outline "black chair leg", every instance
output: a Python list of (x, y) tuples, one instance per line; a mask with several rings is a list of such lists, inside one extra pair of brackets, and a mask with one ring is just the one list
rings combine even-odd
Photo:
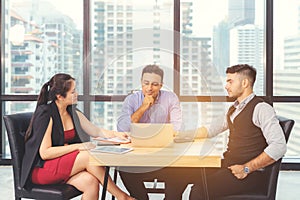
[[(117, 183), (117, 169), (115, 166), (113, 179), (114, 183)], [(112, 200), (115, 200), (115, 198), (112, 194)]]
[(204, 193), (205, 199), (205, 200), (209, 200), (209, 196), (207, 183), (206, 176), (205, 168), (201, 168), (201, 171), (202, 183), (205, 190), (205, 195)]
[(108, 181), (109, 171), (110, 167), (107, 166), (105, 172), (104, 180), (103, 184), (103, 188), (102, 193), (101, 200), (105, 200), (106, 198), (107, 187)]

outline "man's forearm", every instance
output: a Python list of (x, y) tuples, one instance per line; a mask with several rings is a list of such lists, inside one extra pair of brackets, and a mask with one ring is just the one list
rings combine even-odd
[(138, 123), (145, 112), (148, 108), (147, 107), (142, 105), (143, 106), (139, 107), (139, 109), (134, 112), (131, 116), (131, 122), (134, 123)]
[(269, 156), (269, 155), (264, 152), (263, 151), (260, 155), (250, 161), (245, 164), (245, 166), (249, 167), (250, 171), (252, 172), (265, 167), (275, 162), (276, 161)]
[(231, 171), (233, 175), (239, 179), (243, 179), (248, 176), (248, 173), (245, 173), (244, 169), (246, 168), (244, 167), (248, 167), (250, 171), (250, 173), (262, 168), (263, 168), (275, 162), (275, 160), (273, 159), (264, 152), (258, 156), (250, 161), (244, 164), (239, 164), (233, 165), (228, 167)]

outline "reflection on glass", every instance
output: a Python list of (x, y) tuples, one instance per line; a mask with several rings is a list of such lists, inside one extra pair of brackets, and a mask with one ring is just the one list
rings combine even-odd
[(209, 1), (205, 0), (194, 0), (192, 1), (182, 1), (180, 5), (181, 7), (181, 35), (182, 35), (180, 52), (181, 56), (180, 65), (181, 63), (181, 95), (225, 95), (224, 86), (225, 71), (228, 66), (244, 63), (254, 66), (257, 70), (257, 81), (255, 85), (255, 90), (256, 94), (261, 95), (265, 94), (264, 87), (264, 68), (263, 63), (264, 35), (264, 1), (256, 0), (213, 0)]
[(281, 0), (275, 0), (274, 3), (274, 13), (276, 13), (274, 16), (274, 49), (273, 47), (274, 55), (274, 61), (273, 59), (274, 67), (274, 95), (280, 96), (284, 95), (285, 96), (291, 95), (292, 96), (300, 96), (300, 90), (299, 86), (300, 82), (300, 49), (299, 45), (300, 41), (300, 1), (296, 0), (291, 0), (287, 1)]
[(165, 89), (173, 89), (173, 7), (173, 0), (145, 1), (136, 0), (126, 1), (94, 0), (91, 3), (91, 25), (92, 33), (91, 42), (93, 47), (91, 54), (91, 94), (102, 94), (106, 95), (127, 94), (132, 90), (141, 88), (141, 71), (144, 66), (155, 63), (165, 70), (164, 85)]
[[(55, 73), (69, 73), (78, 80), (78, 83), (82, 83), (82, 32), (83, 0), (79, 1), (63, 0), (65, 1), (53, 0), (44, 1), (36, 0), (9, 0), (5, 10), (5, 27), (9, 27), (5, 31), (5, 58), (5, 89), (3, 92), (6, 94), (38, 94), (42, 84), (49, 80)], [(78, 85), (79, 92), (82, 93), (82, 85)]]

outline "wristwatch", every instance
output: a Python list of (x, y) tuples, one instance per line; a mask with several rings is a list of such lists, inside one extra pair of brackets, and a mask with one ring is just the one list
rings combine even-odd
[(250, 171), (249, 167), (245, 166), (243, 171), (245, 172), (243, 173), (249, 174), (250, 172)]

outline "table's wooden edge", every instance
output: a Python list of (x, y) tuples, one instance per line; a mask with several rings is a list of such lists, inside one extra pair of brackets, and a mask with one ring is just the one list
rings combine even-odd
[(137, 163), (133, 161), (119, 161), (121, 160), (116, 158), (118, 158), (118, 156), (114, 157), (117, 159), (113, 159), (114, 156), (111, 155), (111, 159), (106, 156), (106, 158), (99, 158), (98, 160), (96, 155), (90, 155), (89, 162), (90, 165), (98, 166), (102, 166), (131, 167), (217, 167), (217, 168), (221, 167), (221, 156), (218, 156), (218, 155), (198, 157), (198, 161), (195, 157), (180, 159), (175, 159), (169, 162), (162, 162), (158, 164), (157, 162), (151, 162), (150, 160), (142, 163)]

